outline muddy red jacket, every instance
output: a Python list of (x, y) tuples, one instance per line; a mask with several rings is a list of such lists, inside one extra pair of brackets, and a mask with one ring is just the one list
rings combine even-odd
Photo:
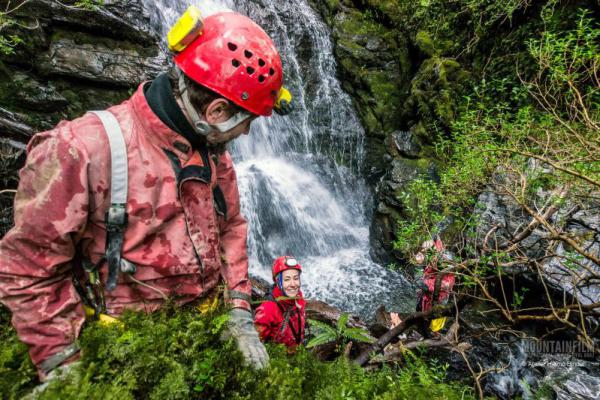
[[(299, 292), (299, 299), (295, 300), (272, 300), (263, 302), (256, 310), (255, 317), (255, 324), (261, 340), (283, 344), (292, 349), (296, 347), (304, 341), (305, 319), (305, 301)], [(281, 290), (276, 286), (273, 290), (272, 295), (274, 299), (284, 296)]]
[[(247, 225), (241, 213), (236, 178), (231, 158), (227, 152), (209, 158), (211, 175), (194, 173), (204, 166), (201, 157), (184, 137), (168, 128), (151, 110), (140, 87), (130, 99), (109, 109), (118, 119), (126, 142), (129, 171), (127, 210), (129, 218), (122, 251), (123, 257), (138, 266), (134, 278), (156, 289), (137, 284), (121, 273), (116, 289), (106, 293), (107, 314), (119, 314), (125, 309), (155, 310), (164, 302), (159, 291), (181, 303), (190, 302), (212, 291), (222, 278), (230, 289), (250, 295), (246, 247)], [(15, 226), (0, 242), (0, 300), (13, 312), (12, 322), (21, 340), (29, 346), (32, 361), (38, 364), (69, 346), (78, 336), (84, 320), (82, 302), (72, 283), (73, 257), (78, 247), (84, 257), (95, 263), (104, 255), (106, 233), (104, 220), (110, 196), (110, 149), (104, 128), (97, 116), (89, 113), (71, 122), (62, 121), (52, 130), (35, 135), (29, 143), (26, 165), (20, 172), (20, 183), (14, 206)], [(227, 211), (216, 212), (213, 191), (218, 184), (223, 195)], [(234, 306), (250, 309), (246, 300), (234, 299)], [(102, 280), (106, 282), (107, 268), (105, 263), (100, 272)]]
[[(425, 268), (423, 279), (423, 283), (427, 290), (423, 288), (420, 293), (421, 311), (429, 311), (434, 305), (445, 304), (448, 302), (449, 296), (452, 291), (455, 281), (455, 277), (453, 273), (447, 273), (439, 272), (437, 266), (433, 265), (430, 265)], [(435, 295), (437, 290), (437, 296)]]

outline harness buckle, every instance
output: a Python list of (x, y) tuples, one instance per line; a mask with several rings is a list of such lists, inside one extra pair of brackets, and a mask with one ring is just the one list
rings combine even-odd
[(128, 222), (128, 215), (125, 210), (125, 204), (113, 203), (108, 210), (105, 216), (106, 229), (110, 232), (123, 232)]

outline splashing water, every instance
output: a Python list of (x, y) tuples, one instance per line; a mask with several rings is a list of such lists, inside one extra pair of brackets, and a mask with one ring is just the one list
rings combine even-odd
[[(245, 14), (260, 24), (274, 40), (282, 56), (285, 84), (294, 94), (294, 111), (287, 117), (261, 118), (254, 122), (249, 135), (237, 139), (231, 149), (236, 165), (243, 212), (249, 223), (248, 248), (251, 274), (271, 281), (271, 262), (280, 255), (294, 254), (303, 266), (303, 290), (306, 296), (324, 301), (367, 318), (371, 317), (376, 307), (382, 303), (401, 311), (408, 311), (414, 307), (414, 289), (402, 276), (374, 263), (369, 256), (369, 222), (372, 205), (370, 192), (358, 174), (362, 169), (364, 132), (348, 97), (342, 90), (337, 79), (330, 31), (305, 0), (280, 2), (239, 0), (191, 2), (206, 15), (229, 9)], [(188, 5), (187, 1), (162, 1), (147, 2), (147, 7), (155, 12), (156, 23), (165, 38), (168, 29)]]

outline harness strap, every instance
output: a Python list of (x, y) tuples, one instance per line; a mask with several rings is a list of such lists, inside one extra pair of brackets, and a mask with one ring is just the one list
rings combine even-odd
[(108, 265), (108, 275), (106, 289), (111, 292), (116, 286), (119, 270), (131, 274), (135, 272), (135, 266), (121, 257), (125, 231), (128, 223), (128, 216), (126, 211), (128, 180), (127, 150), (123, 134), (117, 119), (110, 111), (92, 111), (100, 120), (104, 126), (109, 143), (111, 156), (111, 191), (110, 206), (105, 216), (106, 232), (107, 230), (105, 255)]
[(441, 282), (445, 274), (438, 272), (436, 275), (432, 297), (432, 305), (435, 305), (439, 303), (438, 299), (440, 290), (441, 288)]
[(289, 320), (291, 316), (291, 309), (285, 311), (284, 312), (282, 307), (278, 304), (278, 305), (282, 311), (284, 316), (284, 320), (283, 320), (277, 335), (275, 339), (276, 341), (282, 336), (285, 329), (289, 323)]
[(293, 324), (289, 324), (292, 332), (297, 344), (300, 344), (302, 340), (302, 331), (301, 318), (301, 314), (299, 310), (297, 310), (298, 330), (298, 332), (294, 329)]
[(240, 299), (249, 302), (250, 304), (252, 300), (251, 295), (239, 291), (233, 290), (227, 290), (227, 295), (229, 299)]
[[(278, 307), (284, 316), (284, 319), (276, 337), (277, 340), (282, 334), (285, 330), (286, 326), (290, 325), (289, 326), (295, 339), (296, 344), (300, 344), (302, 340), (302, 333), (301, 314), (297, 308), (297, 307), (290, 308), (286, 310), (276, 301)], [(298, 331), (297, 333), (293, 326), (289, 321), (292, 313), (295, 309), (297, 310), (298, 327)]]

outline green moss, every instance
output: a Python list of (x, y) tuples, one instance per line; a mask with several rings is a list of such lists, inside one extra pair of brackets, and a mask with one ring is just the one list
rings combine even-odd
[(400, 102), (397, 90), (397, 86), (394, 81), (390, 81), (387, 73), (379, 71), (368, 71), (363, 75), (362, 79), (369, 88), (374, 100), (373, 112), (382, 120), (384, 126), (391, 126), (397, 112)]
[(0, 391), (3, 399), (19, 399), (37, 382), (37, 378), (35, 370), (29, 358), (27, 351), (27, 346), (21, 343), (16, 336), (10, 324), (10, 314), (4, 306), (0, 305), (0, 343), (3, 343), (0, 347)]
[(330, 12), (337, 9), (341, 3), (340, 0), (327, 0), (324, 2), (328, 5), (327, 6), (330, 11)]
[(429, 57), (431, 57), (438, 54), (435, 47), (433, 40), (431, 36), (428, 32), (420, 30), (416, 35), (415, 42), (416, 45), (423, 53)]
[(407, 81), (401, 77), (406, 76), (410, 67), (410, 63), (405, 45), (399, 47), (398, 32), (385, 26), (377, 21), (372, 14), (350, 10), (336, 16), (334, 24), (334, 35), (337, 41), (336, 54), (340, 66), (346, 81), (351, 82), (345, 88), (352, 93), (360, 115), (368, 135), (381, 135), (398, 128), (398, 120), (396, 116), (401, 105), (400, 96), (403, 87)]
[(437, 57), (433, 57), (424, 61), (411, 84), (410, 95), (404, 105), (417, 120), (422, 121), (419, 135), (431, 142), (433, 134), (426, 124), (435, 124), (439, 127), (447, 130), (456, 117), (457, 109), (462, 100), (462, 93), (465, 89), (464, 85), (468, 81), (469, 75), (456, 60)]

